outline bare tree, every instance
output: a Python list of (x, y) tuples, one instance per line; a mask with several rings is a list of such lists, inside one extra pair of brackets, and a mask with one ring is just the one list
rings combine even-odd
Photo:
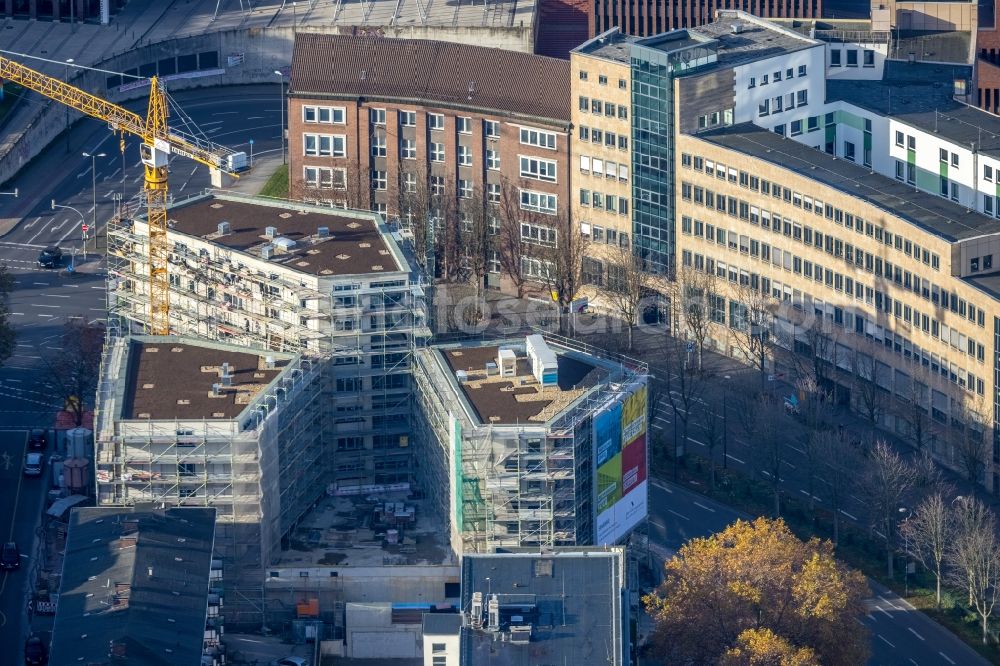
[(473, 314), (477, 323), (485, 314), (485, 290), (491, 252), (494, 246), (491, 219), (493, 213), (484, 196), (484, 189), (476, 188), (470, 197), (460, 202), (461, 224), (460, 234), (462, 253), (462, 266), (474, 288), (477, 307)]
[(735, 298), (730, 301), (730, 326), (734, 343), (740, 352), (759, 372), (762, 386), (766, 385), (770, 361), (773, 357), (774, 338), (773, 333), (773, 311), (776, 304), (769, 294), (747, 284), (738, 286), (735, 292)]
[(66, 410), (73, 414), (75, 426), (82, 426), (87, 404), (96, 392), (105, 337), (105, 329), (103, 325), (86, 324), (81, 320), (73, 319), (63, 327), (60, 351), (52, 353), (42, 355), (42, 363), (45, 368), (43, 382), (53, 397), (64, 404)]
[(643, 297), (649, 292), (652, 282), (650, 274), (644, 270), (641, 259), (628, 248), (621, 247), (611, 250), (607, 266), (607, 281), (603, 293), (622, 320), (627, 330), (627, 346), (630, 351), (633, 346), (633, 328), (639, 324)]
[[(874, 427), (880, 423), (888, 402), (889, 393), (879, 385), (881, 366), (874, 353), (868, 353), (855, 349), (850, 357), (850, 364), (854, 379), (853, 386), (861, 410)], [(875, 351), (869, 347), (868, 352)]]
[(709, 465), (710, 488), (714, 490), (716, 483), (716, 467), (715, 452), (723, 443), (726, 437), (726, 415), (723, 401), (715, 399), (707, 399), (702, 401), (700, 407), (697, 411), (698, 415), (697, 430), (701, 439), (705, 446)]
[(518, 185), (505, 178), (500, 187), (500, 200), (499, 204), (500, 226), (497, 242), (497, 249), (502, 270), (516, 288), (517, 298), (523, 298), (527, 281), (524, 269), (524, 260), (533, 257), (533, 246), (522, 243), (522, 224), (533, 224), (535, 216), (535, 212), (522, 210), (520, 203), (520, 194)]
[(944, 572), (945, 559), (952, 542), (955, 527), (949, 504), (941, 493), (936, 492), (924, 498), (909, 518), (901, 526), (901, 531), (908, 540), (911, 554), (927, 569), (935, 575), (936, 583), (936, 607), (941, 608), (941, 589)]
[(948, 437), (950, 445), (954, 447), (966, 478), (969, 482), (977, 484), (982, 483), (983, 475), (987, 464), (990, 445), (987, 436), (988, 425), (983, 415), (986, 409), (985, 401), (981, 398), (968, 401), (962, 408), (958, 415), (953, 417), (953, 424)]
[(880, 532), (886, 547), (888, 577), (892, 578), (899, 510), (914, 484), (916, 477), (914, 469), (887, 443), (879, 441), (872, 447), (862, 480), (861, 489), (865, 502), (869, 509), (872, 526)]
[(543, 249), (541, 256), (550, 262), (553, 268), (547, 280), (547, 285), (559, 307), (560, 334), (569, 334), (567, 318), (571, 304), (583, 284), (583, 259), (589, 246), (588, 239), (574, 228), (568, 214), (555, 217), (557, 235), (555, 244)]
[(819, 462), (821, 495), (826, 499), (832, 513), (833, 523), (833, 539), (835, 543), (839, 542), (840, 513), (856, 486), (862, 465), (860, 458), (855, 448), (839, 436), (835, 436), (828, 431), (814, 441), (815, 452)]
[(988, 622), (1000, 596), (1000, 542), (997, 537), (994, 514), (976, 498), (962, 498), (957, 507), (956, 527), (949, 551), (949, 560), (954, 568), (956, 582), (968, 590), (970, 604), (975, 608), (981, 620), (983, 645), (988, 644)]
[(753, 421), (751, 445), (749, 449), (752, 468), (769, 487), (773, 497), (773, 510), (775, 518), (781, 516), (781, 497), (784, 461), (783, 456), (784, 442), (782, 428), (782, 421), (787, 418), (769, 394), (763, 393), (758, 395), (756, 407), (747, 418)]
[(917, 378), (912, 378), (908, 386), (896, 404), (895, 414), (905, 423), (908, 437), (917, 450), (924, 450), (937, 438), (938, 432), (935, 423), (929, 416), (930, 392), (928, 385), (921, 382)]
[(811, 311), (788, 308), (788, 322), (782, 322), (781, 342), (791, 351), (790, 357), (798, 380), (805, 381), (813, 388), (813, 394), (829, 393), (833, 384), (832, 375), (836, 370), (838, 362), (838, 344), (840, 328)]
[(463, 254), (462, 245), (462, 232), (453, 174), (431, 174), (431, 183), (430, 202), (433, 231), (435, 258), (437, 265), (437, 275), (440, 279), (450, 282), (455, 282), (461, 280)]
[(665, 344), (669, 347), (665, 357), (663, 378), (664, 386), (664, 399), (669, 405), (672, 412), (674, 428), (674, 462), (676, 475), (677, 457), (686, 449), (690, 427), (697, 408), (702, 403), (703, 381), (687, 367), (685, 354), (681, 342), (670, 338), (665, 338)]
[(396, 206), (400, 220), (400, 225), (412, 234), (415, 260), (420, 269), (430, 278), (434, 278), (434, 246), (431, 225), (431, 203), (430, 186), (426, 167), (420, 163), (398, 160), (397, 186), (394, 191), (397, 196)]
[(690, 340), (694, 343), (696, 354), (696, 366), (699, 372), (704, 371), (704, 352), (715, 323), (712, 318), (712, 307), (719, 297), (718, 280), (714, 274), (694, 270), (689, 267), (683, 267), (678, 272), (675, 279), (672, 283), (671, 300), (673, 320), (679, 322), (683, 338)]

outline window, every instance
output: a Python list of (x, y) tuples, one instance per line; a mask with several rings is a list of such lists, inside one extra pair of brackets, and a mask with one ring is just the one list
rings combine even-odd
[(613, 149), (616, 144), (616, 134), (612, 132), (605, 132), (605, 146)]
[(458, 181), (458, 196), (461, 198), (471, 198), (473, 193), (473, 184), (472, 180), (460, 179)]
[(444, 115), (435, 113), (428, 113), (427, 115), (428, 125), (429, 130), (444, 130)]
[(830, 67), (840, 67), (842, 63), (841, 62), (841, 49), (832, 49), (830, 52)]
[(895, 131), (895, 145), (899, 147), (904, 147), (904, 134), (900, 131)]
[(848, 49), (846, 52), (847, 57), (846, 62), (847, 67), (858, 67), (858, 51), (854, 49)]
[(579, 96), (578, 102), (579, 104), (579, 110), (584, 113), (589, 112), (590, 104), (589, 98), (585, 96)]
[(386, 171), (376, 170), (371, 170), (371, 186), (373, 190), (387, 190), (387, 178)]
[(579, 195), (580, 204), (584, 206), (591, 206), (591, 194), (590, 190), (585, 189), (581, 189)]
[(487, 193), (487, 202), (496, 204), (500, 203), (500, 183), (488, 183), (486, 187)]
[(811, 132), (819, 130), (819, 116), (810, 116), (807, 120), (807, 131)]
[(456, 120), (456, 127), (458, 132), (462, 134), (471, 134), (472, 131), (471, 126), (471, 118), (467, 117), (458, 117)]
[(344, 189), (346, 186), (346, 169), (336, 169), (325, 167), (314, 167), (306, 166), (304, 169), (304, 176), (305, 184), (309, 187), (317, 187), (323, 189)]
[(382, 126), (386, 125), (386, 110), (383, 108), (373, 108), (369, 110), (369, 119), (371, 124)]
[(782, 80), (782, 73), (780, 70), (774, 72), (772, 78), (774, 82), (778, 82)]
[(556, 135), (555, 133), (527, 128), (520, 128), (520, 143), (527, 145), (531, 145), (556, 150)]
[(993, 182), (993, 177), (994, 171), (992, 166), (988, 165), (984, 165), (983, 172), (983, 177), (985, 181)]
[(579, 137), (581, 141), (590, 141), (590, 129), (586, 126), (581, 125), (579, 128)]
[(905, 164), (899, 160), (895, 160), (895, 178), (900, 181), (904, 180), (905, 174)]
[(303, 134), (304, 155), (309, 156), (321, 156), (346, 157), (345, 143), (345, 139), (344, 135), (329, 135)]
[(807, 72), (807, 65), (799, 65), (798, 68), (798, 77), (802, 77), (806, 76)]
[(520, 176), (524, 178), (528, 178), (550, 182), (556, 182), (556, 161), (546, 160), (531, 157), (519, 156), (520, 166)]
[(436, 162), (443, 162), (445, 159), (445, 151), (443, 143), (431, 142), (430, 145), (430, 160)]
[(749, 81), (748, 88), (752, 89), (752, 88), (756, 87), (756, 78), (754, 77), (749, 77)]
[(345, 107), (329, 107), (303, 106), (303, 122), (308, 123), (333, 124), (344, 124), (345, 120)]
[(618, 146), (619, 150), (628, 150), (628, 137), (624, 135), (618, 135)]
[(499, 152), (495, 150), (487, 149), (486, 154), (486, 158), (487, 168), (491, 170), (500, 170), (500, 159)]
[(408, 127), (416, 127), (416, 111), (399, 111), (399, 121), (401, 126)]
[(758, 110), (758, 116), (762, 117), (769, 115), (770, 103), (769, 99), (765, 99), (759, 103)]
[(772, 113), (779, 113), (783, 111), (783, 97), (779, 96), (772, 99)]
[(593, 143), (600, 144), (603, 142), (603, 131), (595, 128), (591, 130), (591, 140)]
[(855, 144), (852, 142), (844, 141), (843, 150), (843, 154), (844, 158), (851, 161), (855, 161)]
[(907, 135), (907, 149), (910, 150), (915, 150), (915, 136), (911, 135)]
[(764, 74), (761, 81), (761, 85), (767, 85), (769, 82), (769, 76), (768, 74)]
[(492, 120), (483, 120), (484, 129), (484, 133), (487, 138), (494, 139), (499, 138), (500, 134), (499, 129), (499, 122)]
[(619, 79), (618, 83), (619, 85), (619, 89), (623, 90), (627, 89), (627, 83), (626, 79)]
[(607, 85), (608, 81), (608, 79), (606, 75), (599, 75), (599, 84), (602, 85)]
[(941, 148), (939, 151), (939, 161), (943, 163), (947, 164), (949, 159), (949, 152), (945, 149)]
[(605, 104), (605, 116), (613, 118), (616, 116), (616, 105), (609, 102)]
[(386, 137), (384, 133), (379, 131), (372, 135), (370, 151), (373, 157), (386, 157)]
[(472, 147), (460, 145), (457, 147), (458, 155), (458, 164), (461, 166), (470, 166), (473, 164), (472, 155)]
[(444, 176), (431, 176), (430, 180), (431, 188), (431, 194), (433, 195), (440, 196), (444, 194), (446, 186)]
[(790, 123), (790, 132), (791, 136), (797, 136), (802, 134), (802, 120), (795, 120)]
[(583, 70), (582, 69), (579, 73), (579, 79), (582, 81), (587, 81), (588, 79), (588, 72)]
[(785, 77), (786, 79), (790, 79), (794, 77), (794, 71), (792, 68), (788, 68), (785, 72)]
[(874, 50), (866, 49), (863, 53), (863, 66), (870, 68), (875, 66)]
[(416, 159), (416, 147), (415, 140), (403, 138), (400, 142), (400, 157), (403, 159)]
[(595, 99), (591, 99), (591, 109), (592, 113), (599, 115), (603, 113), (603, 104), (601, 100)]
[(808, 91), (804, 89), (796, 92), (796, 106), (803, 106), (808, 104)]
[(530, 244), (549, 246), (555, 246), (557, 243), (557, 230), (546, 226), (522, 223), (521, 226), (521, 240)]
[(401, 185), (404, 193), (416, 193), (416, 175), (411, 172), (403, 172), (401, 179)]
[(959, 167), (959, 155), (956, 153), (951, 153), (951, 166), (955, 167)]
[(624, 105), (619, 105), (617, 108), (617, 116), (619, 119), (628, 120), (628, 108)]
[(522, 189), (520, 192), (520, 207), (523, 209), (553, 215), (557, 213), (557, 195)]
[(542, 260), (526, 257), (522, 257), (521, 263), (522, 265), (522, 274), (526, 277), (540, 279), (549, 279), (554, 273), (554, 265), (549, 261)]

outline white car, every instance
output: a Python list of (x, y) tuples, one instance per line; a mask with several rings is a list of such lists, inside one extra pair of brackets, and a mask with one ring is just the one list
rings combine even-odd
[(24, 464), (24, 476), (41, 476), (43, 470), (44, 458), (43, 454), (36, 452), (30, 452), (25, 455)]

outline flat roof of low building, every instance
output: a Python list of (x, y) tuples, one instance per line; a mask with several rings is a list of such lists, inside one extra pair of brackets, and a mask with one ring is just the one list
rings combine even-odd
[(570, 118), (570, 69), (568, 61), (509, 50), (441, 41), (397, 38), (385, 39), (328, 34), (298, 33), (295, 40), (289, 94), (306, 97), (317, 96), (360, 97), (411, 101), (426, 105), (440, 104), (569, 123)]
[(440, 636), (457, 635), (460, 633), (463, 623), (462, 616), (456, 613), (425, 613), (422, 617), (422, 632), (425, 636), (430, 635)]
[[(488, 625), (478, 630), (466, 624), (462, 644), (461, 664), (491, 664), (495, 666), (520, 666), (526, 664), (602, 664), (621, 666), (627, 644), (628, 626), (623, 626), (622, 591), (626, 585), (623, 575), (623, 548), (611, 548), (607, 550), (583, 549), (485, 554), (466, 554), (462, 559), (462, 610), (471, 611), (473, 593), (480, 592), (483, 600), (483, 618), (488, 623), (487, 608), (490, 595), (497, 595), (500, 625), (494, 632)], [(510, 634), (512, 626), (531, 624), (530, 642), (522, 644), (498, 639), (497, 633)]]
[[(232, 419), (239, 415), (253, 399), (279, 375), (288, 363), (289, 355), (272, 352), (255, 353), (244, 348), (226, 345), (185, 342), (183, 338), (135, 338), (129, 345), (121, 419), (130, 420), (217, 419)], [(232, 378), (230, 386), (220, 386), (219, 395), (213, 395), (213, 384), (223, 384), (222, 365), (228, 362)], [(267, 368), (267, 357), (274, 358), (274, 368)]]
[(858, 198), (951, 242), (982, 235), (1000, 233), (1000, 221), (930, 193), (918, 190), (900, 181), (875, 173), (848, 160), (834, 157), (823, 152), (749, 123), (744, 123), (727, 128), (696, 135), (702, 140), (772, 164), (821, 183), (848, 195)]
[(623, 34), (620, 29), (616, 26), (573, 49), (570, 54), (576, 53), (626, 65), (630, 65), (630, 57), (631, 45), (637, 42), (641, 38)]
[(125, 663), (146, 666), (166, 666), (201, 663), (215, 526), (215, 508), (181, 508), (159, 509), (91, 507), (73, 509), (69, 523), (58, 606), (53, 629), (50, 664), (99, 663)]
[[(535, 379), (522, 342), (443, 348), (438, 350), (456, 378), (459, 371), (465, 372), (468, 380), (461, 382), (455, 381), (483, 424), (545, 423), (560, 413), (588, 389), (604, 380), (609, 371), (595, 363), (589, 363), (581, 356), (570, 357), (555, 347), (558, 369), (557, 386), (543, 387)], [(502, 377), (499, 373), (487, 374), (486, 363), (496, 362), (501, 348), (514, 349), (516, 354), (516, 375)]]
[[(395, 272), (403, 270), (387, 240), (388, 232), (375, 213), (360, 211), (346, 211), (266, 199), (244, 200), (214, 195), (195, 199), (170, 207), (168, 217), (172, 231), (196, 237), (262, 258), (265, 247), (271, 246), (273, 253), (269, 261), (294, 270), (321, 276), (335, 276)], [(219, 224), (229, 222), (229, 233), (219, 234)], [(265, 235), (269, 226), (276, 230), (273, 238)], [(282, 238), (291, 242), (287, 250), (280, 247), (283, 243)], [(328, 235), (320, 235), (320, 227), (327, 228)]]
[[(714, 21), (691, 30), (718, 41), (718, 62), (716, 67), (731, 67), (758, 60), (770, 58), (822, 45), (820, 41), (808, 37), (767, 20), (739, 10), (718, 10)], [(692, 75), (705, 70), (698, 69)]]

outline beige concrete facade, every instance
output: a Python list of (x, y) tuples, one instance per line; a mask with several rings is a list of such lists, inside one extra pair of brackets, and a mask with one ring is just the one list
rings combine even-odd
[[(717, 302), (713, 342), (720, 351), (740, 356), (732, 328), (750, 289), (767, 293), (774, 318), (778, 373), (782, 358), (825, 356), (830, 368), (831, 390), (839, 400), (865, 412), (863, 379), (873, 378), (885, 401), (878, 422), (902, 435), (911, 434), (913, 401), (922, 405), (935, 432), (926, 445), (938, 460), (964, 474), (966, 469), (955, 426), (975, 412), (981, 425), (993, 423), (993, 335), (996, 300), (960, 277), (972, 254), (995, 241), (989, 238), (954, 243), (895, 214), (797, 172), (690, 135), (677, 136), (677, 268), (715, 275), (716, 292), (726, 300)], [(997, 485), (991, 428), (976, 425), (985, 439), (980, 479), (988, 488)], [(806, 330), (821, 318), (825, 344), (821, 351)]]

